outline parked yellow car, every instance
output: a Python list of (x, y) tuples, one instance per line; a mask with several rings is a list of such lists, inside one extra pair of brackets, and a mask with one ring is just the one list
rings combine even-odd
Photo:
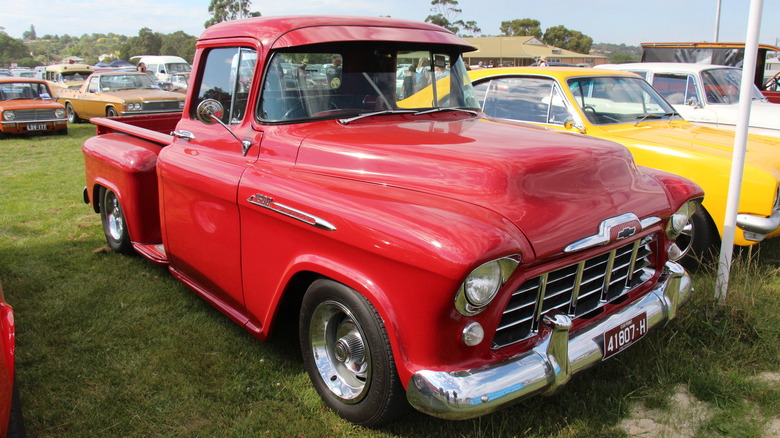
[[(688, 246), (678, 238), (678, 243), (684, 251), (690, 251), (686, 257), (692, 265), (696, 257), (718, 247), (723, 229), (735, 133), (700, 126), (683, 120), (663, 98), (645, 81), (632, 73), (596, 69), (527, 67), (523, 68), (494, 68), (469, 71), (481, 108), (485, 113), (496, 118), (526, 121), (551, 130), (568, 131), (577, 135), (589, 135), (621, 143), (630, 149), (638, 164), (685, 176), (697, 183), (706, 191), (705, 200), (687, 227)], [(748, 149), (737, 223), (739, 229), (734, 240), (737, 245), (750, 245), (780, 234), (780, 206), (778, 198), (778, 185), (780, 181), (780, 140), (772, 138), (750, 135), (748, 141)]]
[(184, 105), (185, 94), (163, 91), (149, 74), (139, 72), (114, 71), (93, 73), (79, 89), (72, 89), (62, 90), (58, 96), (57, 101), (65, 106), (69, 122), (76, 123), (83, 119), (88, 119), (92, 117), (109, 117), (176, 112), (181, 112)]

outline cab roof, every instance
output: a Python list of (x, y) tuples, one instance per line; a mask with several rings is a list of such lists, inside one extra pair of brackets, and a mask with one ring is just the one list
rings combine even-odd
[(234, 38), (252, 38), (273, 49), (311, 44), (350, 41), (413, 42), (456, 45), (466, 52), (477, 49), (448, 30), (436, 25), (411, 20), (377, 17), (301, 15), (293, 16), (260, 17), (219, 23), (207, 28), (199, 38), (199, 44), (213, 39)]

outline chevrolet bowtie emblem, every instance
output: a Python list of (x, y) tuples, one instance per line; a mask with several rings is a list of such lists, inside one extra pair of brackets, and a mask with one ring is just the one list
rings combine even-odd
[(658, 222), (660, 220), (656, 217), (650, 217), (641, 221), (634, 213), (626, 213), (621, 215), (606, 219), (600, 223), (598, 234), (593, 235), (579, 240), (567, 246), (563, 251), (568, 253), (606, 244), (631, 237), (646, 227)]

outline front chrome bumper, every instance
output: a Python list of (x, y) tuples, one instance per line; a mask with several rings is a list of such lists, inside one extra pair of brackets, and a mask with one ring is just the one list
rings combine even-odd
[(662, 327), (676, 316), (678, 307), (690, 299), (693, 289), (690, 277), (678, 263), (667, 262), (658, 282), (651, 292), (635, 302), (595, 324), (583, 328), (574, 333), (569, 332), (572, 325), (570, 318), (560, 314), (544, 318), (544, 323), (551, 328), (546, 338), (535, 348), (503, 361), (474, 369), (450, 372), (425, 370), (417, 372), (410, 379), (407, 390), (407, 399), (416, 409), (433, 416), (448, 419), (469, 419), (487, 414), (527, 397), (541, 393), (551, 393), (567, 382), (572, 375), (602, 361), (604, 355), (601, 343), (604, 333), (618, 325), (643, 313), (647, 315), (648, 331), (656, 327)]
[(737, 214), (736, 225), (743, 230), (745, 239), (751, 241), (759, 242), (765, 239), (766, 236), (776, 230), (780, 225), (780, 209), (774, 211), (770, 218), (746, 214)]

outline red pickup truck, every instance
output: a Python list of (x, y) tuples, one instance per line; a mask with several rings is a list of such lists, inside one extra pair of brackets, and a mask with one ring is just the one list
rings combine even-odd
[(475, 48), (438, 25), (386, 18), (298, 16), (248, 19), (210, 26), (199, 39), (184, 114), (92, 119), (98, 134), (83, 144), (87, 185), (83, 197), (101, 217), (108, 245), (117, 252), (136, 252), (164, 266), (182, 282), (262, 341), (279, 321), (297, 318), (304, 365), (325, 404), (353, 423), (374, 426), (389, 420), (409, 406), (440, 418), (465, 419), (485, 414), (528, 396), (555, 391), (575, 373), (614, 355), (673, 318), (692, 291), (690, 277), (675, 261), (681, 254), (674, 242), (704, 194), (698, 186), (678, 176), (638, 167), (627, 150), (615, 143), (484, 117), (461, 56)]

